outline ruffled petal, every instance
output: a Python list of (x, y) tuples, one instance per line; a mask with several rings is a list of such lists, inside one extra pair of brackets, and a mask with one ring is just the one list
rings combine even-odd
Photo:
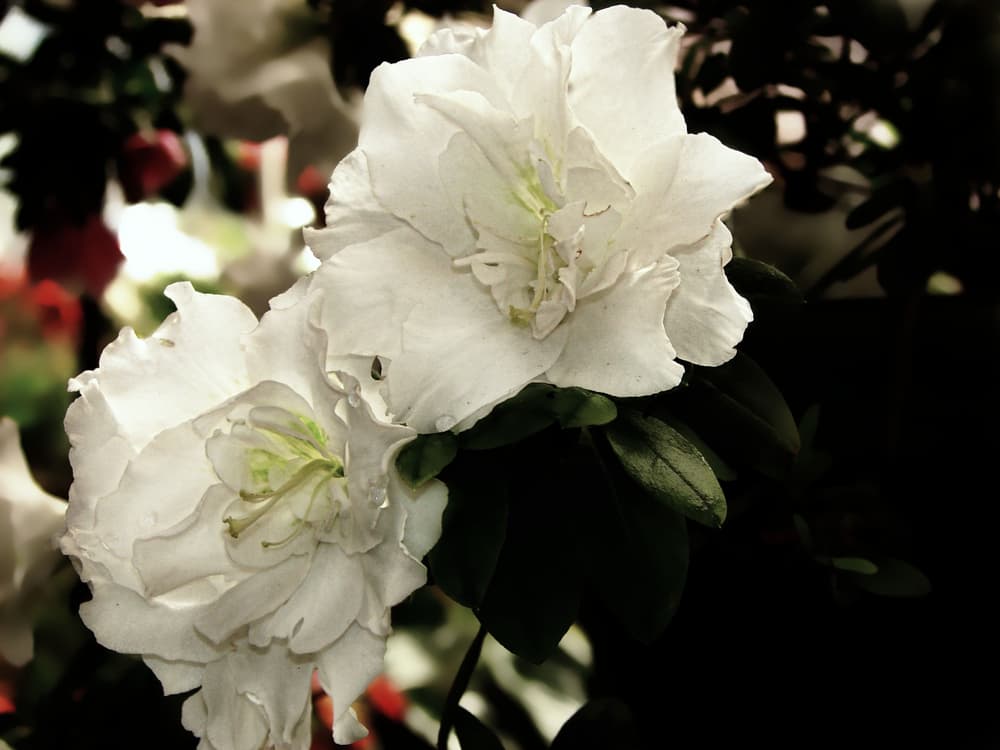
[(379, 202), (399, 218), (409, 223), (427, 237), (439, 243), (452, 255), (459, 255), (473, 243), (473, 235), (462, 214), (456, 211), (446, 193), (438, 171), (438, 158), (457, 129), (433, 109), (415, 101), (415, 95), (462, 90), (477, 92), (498, 109), (505, 108), (505, 99), (490, 74), (466, 58), (455, 54), (417, 58), (390, 65), (384, 64), (373, 72), (365, 100), (365, 124), (358, 144), (366, 155), (374, 193)]
[[(570, 77), (569, 102), (575, 116), (594, 136), (602, 152), (623, 170), (636, 163), (636, 157), (651, 144), (669, 136), (686, 133), (686, 126), (677, 103), (673, 73), (679, 48), (679, 41), (684, 30), (682, 26), (667, 27), (661, 17), (651, 11), (617, 6), (595, 13), (572, 40), (572, 71)], [(632, 179), (632, 172), (625, 172), (626, 178)]]
[(263, 622), (253, 628), (251, 642), (261, 643), (267, 640), (262, 634), (267, 633), (270, 638), (287, 639), (289, 649), (294, 653), (307, 654), (319, 651), (340, 637), (357, 618), (360, 611), (365, 588), (365, 574), (361, 563), (366, 556), (348, 556), (335, 544), (320, 544), (311, 564), (309, 574), (288, 601)]
[(202, 612), (195, 622), (198, 631), (214, 643), (220, 645), (248, 624), (273, 612), (284, 604), (300, 585), (309, 572), (310, 558), (305, 555), (294, 555), (268, 569), (257, 572), (227, 591), (209, 606), (204, 607)]
[(157, 656), (167, 660), (187, 660), (207, 663), (217, 659), (221, 652), (195, 630), (194, 622), (203, 612), (203, 607), (190, 607), (172, 606), (144, 598), (133, 590), (112, 582), (97, 580), (90, 582), (93, 598), (80, 606), (80, 616), (86, 626), (94, 632), (99, 642), (106, 647), (119, 652)]
[(655, 217), (650, 217), (648, 232), (662, 231), (661, 247), (666, 250), (679, 245), (689, 245), (707, 237), (714, 227), (717, 220), (737, 205), (771, 183), (772, 178), (757, 159), (723, 145), (714, 137), (704, 132), (684, 137), (679, 163)]
[(361, 695), (368, 685), (382, 670), (386, 639), (371, 633), (355, 623), (334, 644), (317, 655), (319, 678), (324, 690), (332, 698), (334, 718), (334, 738), (336, 742), (345, 744), (356, 739), (353, 732), (357, 727), (356, 722), (338, 723), (348, 713), (352, 703)]
[[(97, 507), (94, 533), (99, 536), (104, 547), (129, 567), (134, 541), (154, 537), (184, 521), (195, 511), (208, 488), (217, 482), (211, 463), (205, 455), (203, 441), (194, 431), (189, 422), (158, 434), (128, 466), (117, 490), (101, 500)], [(177, 472), (177, 466), (184, 466), (184, 471)]]
[(726, 277), (723, 266), (731, 259), (732, 236), (721, 220), (708, 238), (696, 244), (671, 250), (671, 256), (679, 262), (680, 285), (667, 301), (664, 323), (669, 338), (680, 358), (697, 365), (716, 366), (729, 361), (736, 353), (735, 346), (741, 341), (747, 326), (754, 318), (749, 303), (733, 288)]
[(168, 660), (145, 654), (143, 661), (157, 677), (161, 684), (165, 695), (172, 695), (190, 691), (201, 686), (204, 677), (205, 665), (200, 663), (177, 660)]
[(406, 518), (402, 543), (406, 550), (414, 559), (421, 560), (427, 554), (440, 538), (442, 516), (448, 497), (447, 487), (441, 482), (435, 480), (427, 483), (418, 490), (412, 490), (399, 480), (398, 475), (391, 473), (389, 491), (394, 498), (406, 508)]
[(558, 358), (566, 341), (567, 328), (562, 325), (542, 340), (535, 339), (530, 328), (516, 325), (498, 311), (491, 295), (470, 275), (455, 280), (444, 295), (428, 299), (413, 310), (403, 327), (403, 351), (393, 359), (388, 376), (388, 404), (397, 418), (420, 432), (434, 432), (448, 429), (489, 404), (495, 404), (546, 371)]
[(680, 281), (676, 261), (668, 258), (655, 266), (622, 275), (612, 287), (583, 301), (569, 319), (569, 338), (560, 358), (545, 373), (550, 382), (560, 387), (577, 386), (622, 397), (647, 395), (675, 387), (683, 376), (683, 367), (675, 361), (676, 354), (663, 329), (663, 312), (667, 299)]
[(399, 228), (403, 223), (384, 208), (378, 201), (372, 189), (372, 180), (365, 153), (360, 149), (355, 149), (339, 163), (333, 172), (329, 186), (330, 196), (325, 207), (326, 227), (322, 229), (304, 229), (304, 235), (306, 242), (317, 257), (324, 260), (347, 246), (366, 242)]
[(100, 388), (119, 425), (119, 432), (138, 450), (159, 432), (203, 413), (244, 389), (248, 381), (239, 335), (256, 327), (257, 319), (245, 305), (233, 297), (196, 293), (188, 282), (169, 285), (164, 294), (177, 305), (178, 311), (167, 318), (149, 339), (139, 340), (128, 327), (103, 352), (98, 373)]

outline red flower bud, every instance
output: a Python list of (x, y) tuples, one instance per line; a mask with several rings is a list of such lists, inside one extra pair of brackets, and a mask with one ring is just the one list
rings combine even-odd
[(158, 130), (150, 133), (138, 132), (129, 137), (123, 145), (118, 162), (118, 175), (128, 202), (135, 203), (155, 194), (174, 180), (188, 165), (188, 155), (181, 140), (175, 132), (168, 130)]
[(120, 250), (117, 238), (105, 224), (99, 215), (93, 214), (81, 225), (61, 222), (35, 228), (28, 251), (28, 267), (29, 277), (34, 283), (48, 278), (57, 281), (72, 291), (86, 290), (93, 298), (99, 298), (116, 274), (118, 267), (124, 258)]

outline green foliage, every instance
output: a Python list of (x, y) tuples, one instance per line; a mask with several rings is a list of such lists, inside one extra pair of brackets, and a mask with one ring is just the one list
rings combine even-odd
[(679, 604), (687, 575), (689, 551), (686, 522), (680, 514), (633, 482), (613, 460), (601, 463), (607, 480), (601, 492), (591, 497), (585, 510), (590, 524), (589, 539), (596, 552), (588, 556), (589, 578), (592, 588), (611, 614), (634, 639), (649, 644), (659, 637), (672, 619)]
[(880, 561), (876, 572), (865, 575), (861, 574), (852, 576), (854, 583), (861, 588), (870, 593), (882, 596), (906, 598), (926, 596), (933, 589), (930, 580), (916, 567), (902, 560), (894, 558), (888, 558)]
[(462, 447), (473, 450), (493, 449), (514, 443), (538, 432), (555, 423), (564, 428), (570, 428), (605, 424), (614, 420), (617, 414), (616, 406), (609, 398), (580, 388), (560, 389), (546, 384), (530, 384), (514, 397), (497, 406), (471, 429), (460, 434)]
[(749, 258), (735, 258), (725, 266), (726, 276), (739, 293), (747, 299), (755, 311), (760, 304), (797, 304), (802, 302), (802, 293), (789, 277), (773, 265)]
[(503, 477), (490, 477), (489, 481), (482, 481), (497, 469), (481, 457), (468, 456), (458, 471), (450, 472), (447, 478), (449, 497), (443, 518), (441, 538), (429, 554), (428, 560), (434, 581), (454, 600), (473, 609), (480, 604), (495, 570), (506, 536), (509, 488)]
[(607, 439), (626, 472), (646, 493), (658, 501), (684, 515), (708, 526), (717, 527), (724, 523), (726, 512), (725, 497), (711, 468), (696, 447), (681, 434), (662, 421), (631, 412), (606, 430)]
[(726, 459), (749, 466), (768, 477), (784, 477), (791, 468), (800, 446), (797, 425), (780, 391), (760, 367), (744, 354), (740, 353), (727, 364), (713, 368), (698, 368), (684, 397), (677, 405), (680, 416), (693, 426), (701, 437)]
[(451, 433), (446, 432), (419, 436), (402, 449), (396, 459), (396, 467), (404, 481), (414, 489), (419, 487), (436, 476), (455, 458), (458, 448), (457, 440)]
[(563, 450), (533, 457), (548, 445), (539, 437), (522, 445), (517, 464), (521, 470), (511, 486), (505, 539), (492, 577), (477, 613), (481, 622), (495, 638), (509, 650), (533, 662), (540, 663), (552, 653), (577, 615), (584, 585), (584, 570), (581, 553), (586, 549), (591, 554), (603, 554), (599, 547), (585, 546), (580, 530), (579, 497), (587, 491), (589, 454), (577, 446), (563, 446)]

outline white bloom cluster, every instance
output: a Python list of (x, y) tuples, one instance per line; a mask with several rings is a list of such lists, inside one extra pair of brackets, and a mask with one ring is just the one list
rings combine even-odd
[(688, 134), (676, 101), (673, 71), (683, 28), (668, 28), (655, 13), (617, 6), (591, 15), (590, 8), (574, 6), (542, 27), (497, 9), (491, 30), (457, 34), (445, 29), (432, 36), (415, 59), (381, 67), (372, 75), (359, 145), (333, 172), (326, 229), (306, 234), (314, 253), (327, 260), (312, 282), (326, 291), (328, 327), (350, 316), (355, 322), (330, 334), (336, 350), (384, 356), (391, 361), (387, 382), (390, 411), (422, 432), (461, 426), (532, 381), (587, 388), (618, 396), (643, 396), (676, 386), (684, 370), (676, 360), (715, 366), (731, 358), (752, 315), (748, 304), (729, 284), (722, 269), (731, 256), (731, 237), (719, 217), (772, 180), (759, 162), (705, 134)]
[[(647, 395), (678, 385), (686, 362), (714, 366), (732, 358), (752, 313), (724, 276), (732, 240), (720, 217), (771, 179), (757, 161), (704, 134), (690, 135), (676, 103), (673, 72), (683, 28), (668, 28), (656, 14), (617, 6), (597, 13), (574, 5), (540, 26), (497, 9), (492, 30), (436, 32), (415, 59), (377, 68), (367, 94), (359, 145), (333, 172), (326, 228), (307, 235), (323, 266), (276, 300), (260, 322), (239, 302), (174, 285), (167, 290), (179, 309), (145, 342), (126, 329), (104, 352), (99, 368), (70, 382), (79, 395), (66, 417), (75, 477), (63, 546), (94, 593), (80, 613), (104, 645), (142, 656), (170, 693), (200, 688), (184, 705), (184, 722), (209, 749), (246, 750), (267, 746), (306, 748), (309, 742), (309, 681), (314, 668), (333, 699), (336, 741), (347, 742), (364, 733), (349, 707), (381, 666), (390, 608), (426, 581), (421, 560), (439, 536), (446, 488), (433, 480), (416, 492), (402, 484), (393, 464), (399, 448), (418, 433), (463, 428), (532, 381), (581, 387), (619, 396)], [(384, 383), (367, 376), (374, 356), (387, 368)]]
[(315, 668), (335, 707), (334, 737), (343, 744), (364, 735), (349, 707), (380, 670), (391, 607), (424, 583), (426, 572), (420, 560), (439, 535), (445, 488), (435, 481), (414, 492), (401, 483), (392, 461), (400, 446), (416, 435), (410, 428), (377, 422), (350, 375), (327, 375), (325, 333), (310, 322), (316, 300), (285, 297), (286, 309), (272, 309), (259, 321), (238, 299), (197, 293), (187, 284), (174, 284), (166, 290), (179, 309), (148, 340), (140, 340), (127, 328), (103, 353), (99, 369), (80, 374), (70, 385), (80, 393), (65, 418), (75, 476), (62, 546), (94, 593), (80, 614), (104, 646), (123, 652), (141, 654), (169, 694), (201, 687), (184, 705), (184, 725), (202, 738), (202, 748), (233, 750), (271, 745), (306, 748), (310, 734), (310, 679)]

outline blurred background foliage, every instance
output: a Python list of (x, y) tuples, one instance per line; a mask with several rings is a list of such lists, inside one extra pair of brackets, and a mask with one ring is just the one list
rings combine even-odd
[[(718, 405), (716, 391), (737, 395), (752, 362), (721, 367), (721, 380), (665, 397), (659, 407), (696, 427), (725, 485), (730, 517), (720, 531), (690, 525), (690, 565), (674, 592), (681, 601), (670, 627), (649, 647), (632, 638), (599, 598), (584, 593), (580, 623), (550, 664), (534, 668), (489, 641), (471, 685), (472, 703), (511, 748), (547, 748), (563, 719), (594, 698), (552, 748), (699, 747), (756, 741), (775, 747), (991, 747), (1000, 740), (994, 695), (980, 686), (1000, 667), (994, 609), (996, 508), (990, 470), (996, 448), (1000, 191), (1000, 7), (994, 0), (693, 0), (668, 4), (637, 2), (688, 28), (677, 78), (678, 95), (691, 132), (706, 131), (766, 162), (776, 184), (731, 217), (739, 255), (774, 264), (799, 287), (761, 283), (751, 266), (733, 267), (731, 277), (753, 302), (756, 318), (742, 347), (789, 404), (802, 441), (796, 452), (750, 442), (738, 421), (713, 434), (696, 423)], [(327, 177), (316, 160), (285, 173), (291, 148), (199, 131), (185, 88), (189, 72), (169, 50), (193, 38), (184, 4), (117, 0), (3, 0), (0, 18), (26, 16), (45, 27), (38, 45), (23, 57), (0, 36), (0, 127), (9, 228), (0, 240), (0, 412), (17, 418), (37, 479), (64, 497), (70, 481), (62, 423), (65, 378), (97, 363), (97, 354), (122, 323), (148, 331), (170, 311), (158, 293), (170, 279), (191, 277), (202, 289), (235, 292), (257, 309), (310, 265), (295, 228), (321, 218)], [(0, 737), (18, 748), (193, 747), (178, 721), (179, 700), (162, 698), (156, 679), (136, 661), (101, 650), (73, 613), (84, 593), (64, 569), (39, 619), (37, 659), (22, 672), (0, 671)], [(477, 626), (469, 613), (430, 588), (401, 607), (395, 618), (402, 645), (385, 683), (367, 695), (377, 748), (427, 747), (446, 689)], [(329, 71), (348, 107), (379, 63), (403, 59), (438, 22), (487, 23), (490, 4), (473, 0), (295, 0), (295, 12), (310, 20), (294, 32), (323, 40)], [(163, 232), (155, 263), (137, 254)]]

